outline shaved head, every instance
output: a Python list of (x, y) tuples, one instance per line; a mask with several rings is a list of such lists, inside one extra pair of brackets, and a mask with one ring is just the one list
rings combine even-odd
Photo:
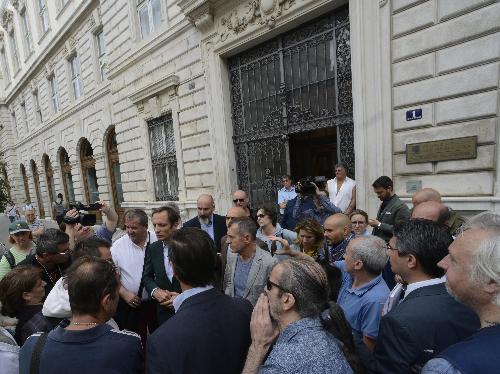
[(326, 222), (337, 227), (343, 227), (347, 226), (350, 230), (352, 227), (352, 223), (348, 216), (342, 213), (336, 213), (327, 218)]
[(248, 215), (246, 210), (239, 206), (234, 206), (230, 208), (229, 208), (226, 215), (226, 225), (228, 226), (232, 219), (237, 218), (244, 217), (248, 216)]
[(432, 188), (424, 188), (413, 195), (412, 200), (412, 202), (414, 207), (415, 207), (424, 202), (431, 201), (439, 203), (441, 203), (441, 197), (440, 193), (436, 190)]
[(203, 194), (198, 197), (197, 202), (198, 218), (199, 216), (200, 221), (206, 224), (207, 224), (210, 218), (213, 213), (215, 208), (214, 201), (212, 196), (207, 194)]
[(198, 197), (197, 201), (198, 203), (214, 205), (214, 200), (212, 196), (208, 194), (202, 194)]
[(242, 190), (236, 190), (233, 194), (233, 202), (235, 206), (239, 206), (245, 208), (247, 208), (248, 204), (248, 201), (246, 192)]
[(449, 219), (450, 215), (449, 210), (444, 204), (433, 201), (426, 201), (421, 203), (414, 207), (412, 212), (411, 219), (420, 218), (430, 220), (442, 224), (446, 223)]

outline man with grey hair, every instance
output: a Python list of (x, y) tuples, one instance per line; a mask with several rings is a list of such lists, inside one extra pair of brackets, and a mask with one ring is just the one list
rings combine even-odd
[(479, 317), (481, 325), (480, 330), (468, 338), (446, 349), (424, 367), (423, 372), (428, 374), (441, 373), (457, 374), (476, 373), (497, 373), (500, 367), (500, 356), (497, 351), (500, 346), (500, 215), (492, 212), (483, 212), (470, 219), (463, 227), (463, 231), (449, 247), (449, 254), (437, 264), (446, 271), (446, 287), (449, 293), (459, 301), (470, 307)]
[(310, 258), (301, 257), (294, 259), (288, 259), (280, 262), (275, 265), (267, 281), (265, 293), (261, 295), (254, 309), (250, 326), (252, 342), (248, 352), (243, 374), (299, 373), (352, 373), (351, 368), (344, 355), (340, 343), (321, 321), (320, 317), (328, 302), (329, 289), (327, 276), (321, 265)]
[(231, 251), (228, 251), (223, 286), (225, 294), (234, 297), (245, 298), (255, 305), (259, 296), (263, 289), (276, 259), (272, 257), (270, 253), (261, 249), (256, 243), (256, 236), (257, 226), (251, 218), (247, 217), (233, 218), (228, 225), (227, 242), (230, 246)]
[(344, 257), (344, 261), (338, 261), (334, 264), (342, 271), (342, 283), (337, 302), (341, 306), (352, 329), (355, 340), (362, 340), (370, 350), (373, 350), (377, 338), (383, 304), (389, 295), (389, 289), (382, 277), (382, 271), (388, 259), (385, 241), (375, 236), (367, 236), (365, 237), (357, 237), (349, 242)]

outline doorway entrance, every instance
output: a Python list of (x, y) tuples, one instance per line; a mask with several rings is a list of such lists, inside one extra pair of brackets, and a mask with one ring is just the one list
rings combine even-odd
[(354, 176), (354, 131), (352, 115), (352, 105), (349, 12), (347, 7), (342, 7), (331, 13), (231, 58), (229, 62), (234, 143), (239, 188), (248, 192), (251, 203), (255, 206), (276, 201), (277, 192), (281, 185), (281, 176), (288, 173), (295, 177), (318, 175), (332, 176), (334, 162), (341, 161), (347, 164), (350, 174)]

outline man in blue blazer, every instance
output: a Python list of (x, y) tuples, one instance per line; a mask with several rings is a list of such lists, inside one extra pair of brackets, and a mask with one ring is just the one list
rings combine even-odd
[(146, 252), (145, 257), (144, 268), (142, 280), (140, 287), (144, 287), (151, 298), (157, 301), (158, 324), (160, 325), (174, 314), (172, 303), (174, 296), (181, 292), (180, 285), (175, 277), (169, 256), (169, 244), (170, 240), (180, 224), (180, 215), (178, 207), (173, 204), (169, 204), (153, 210), (152, 217), (152, 221), (156, 235), (158, 240), (149, 246)]
[(212, 286), (216, 259), (214, 243), (206, 232), (195, 228), (182, 228), (175, 233), (169, 243), (170, 256), (175, 276), (179, 281), (182, 291), (180, 295), (173, 297), (173, 304), (176, 314), (155, 331), (148, 340), (146, 370), (148, 374), (185, 373), (224, 374), (241, 373), (250, 343), (250, 331), (249, 327), (252, 310), (251, 304), (245, 299), (232, 298), (223, 294)]
[[(469, 308), (458, 302), (446, 292), (444, 271), (436, 265), (448, 254), (448, 247), (453, 240), (446, 227), (425, 219), (413, 219), (405, 223), (397, 224), (394, 228), (394, 235), (390, 240), (387, 247), (392, 269), (396, 274), (400, 275), (407, 285), (404, 297), (395, 308), (382, 318), (372, 359), (365, 363), (371, 372), (401, 374), (419, 372), (427, 361), (451, 345), (469, 336), (479, 328), (479, 319)], [(369, 356), (361, 354), (366, 360)]]
[(214, 201), (212, 196), (207, 194), (201, 194), (197, 200), (197, 209), (198, 215), (190, 220), (184, 223), (183, 227), (192, 227), (199, 228), (208, 233), (214, 242), (218, 252), (220, 253), (221, 247), (221, 238), (225, 236), (227, 232), (225, 217), (214, 213), (215, 207)]

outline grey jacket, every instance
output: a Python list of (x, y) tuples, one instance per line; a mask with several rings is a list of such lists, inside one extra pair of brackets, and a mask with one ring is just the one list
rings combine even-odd
[(377, 220), (381, 223), (379, 227), (375, 227), (372, 232), (372, 234), (381, 238), (388, 242), (393, 234), (393, 229), (395, 224), (409, 220), (411, 215), (410, 210), (406, 204), (402, 201), (401, 201), (397, 195), (393, 195), (393, 196), (386, 206), (385, 206), (383, 211), (381, 211), (380, 207), (377, 216)]
[[(261, 293), (264, 292), (264, 287), (272, 269), (277, 260), (268, 253), (257, 246), (255, 255), (249, 273), (245, 290), (245, 299), (251, 302), (254, 307)], [(227, 258), (227, 263), (224, 278), (223, 287), (225, 294), (234, 297), (234, 280), (237, 258), (240, 255), (228, 251)]]

